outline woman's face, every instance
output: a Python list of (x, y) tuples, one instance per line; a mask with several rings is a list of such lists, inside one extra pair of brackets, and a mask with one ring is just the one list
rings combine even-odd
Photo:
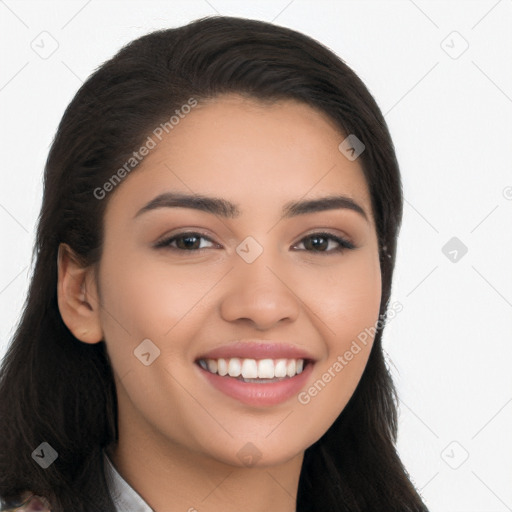
[[(271, 465), (288, 460), (304, 451), (325, 433), (350, 399), (365, 367), (373, 340), (368, 331), (378, 320), (381, 292), (381, 280), (376, 233), (368, 188), (358, 159), (351, 161), (337, 148), (345, 138), (324, 115), (303, 104), (289, 100), (270, 106), (229, 94), (195, 107), (159, 140), (152, 134), (156, 146), (107, 198), (103, 252), (97, 273), (102, 304), (99, 319), (117, 383), (120, 435), (163, 450), (178, 449), (239, 466), (244, 464)], [(296, 377), (285, 377), (287, 394), (268, 383), (244, 383), (230, 376), (215, 376), (198, 365), (198, 359), (210, 351), (233, 342), (289, 345), (315, 359)], [(170, 193), (218, 198), (235, 206), (214, 212), (161, 200), (143, 209), (159, 195)], [(306, 204), (330, 196), (345, 196), (363, 210), (364, 214), (342, 202), (325, 208), (284, 208), (291, 203)], [(258, 359), (283, 359), (271, 353), (266, 357), (260, 354)], [(293, 362), (279, 364), (293, 373)], [(337, 239), (344, 239), (352, 248), (345, 248)], [(225, 389), (228, 378), (234, 388)], [(255, 368), (251, 361), (244, 368)]]

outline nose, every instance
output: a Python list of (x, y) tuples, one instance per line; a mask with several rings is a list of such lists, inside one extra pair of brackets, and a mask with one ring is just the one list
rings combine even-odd
[(268, 330), (282, 322), (292, 323), (297, 319), (300, 312), (301, 301), (294, 292), (289, 272), (281, 271), (267, 259), (261, 257), (249, 264), (242, 260), (238, 261), (234, 270), (229, 273), (230, 282), (221, 301), (220, 312), (225, 321), (250, 324), (256, 330)]

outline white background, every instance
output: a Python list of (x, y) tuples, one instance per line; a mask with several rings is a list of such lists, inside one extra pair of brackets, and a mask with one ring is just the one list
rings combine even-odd
[[(399, 450), (412, 479), (432, 512), (498, 512), (512, 510), (512, 314), (512, 27), (512, 0), (464, 1), (391, 0), (361, 1), (233, 1), (223, 0), (171, 1), (40, 1), (0, 0), (0, 33), (2, 48), (0, 71), (1, 146), (0, 225), (2, 236), (0, 283), (0, 356), (3, 356), (21, 310), (29, 282), (31, 249), (42, 196), (41, 177), (49, 146), (65, 108), (86, 76), (127, 42), (154, 29), (180, 26), (196, 18), (217, 13), (266, 20), (304, 32), (331, 48), (359, 74), (377, 100), (389, 125), (402, 171), (405, 207), (392, 299), (403, 303), (403, 311), (387, 325), (384, 341), (400, 396)], [(441, 248), (454, 236), (469, 249), (463, 257), (459, 248), (446, 257)], [(53, 55), (38, 55), (59, 44)]]

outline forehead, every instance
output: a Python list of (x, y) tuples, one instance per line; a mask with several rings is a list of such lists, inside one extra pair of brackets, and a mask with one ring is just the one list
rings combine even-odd
[(176, 190), (181, 192), (220, 196), (242, 205), (242, 214), (246, 209), (253, 211), (260, 207), (270, 208), (292, 200), (309, 199), (330, 194), (341, 193), (356, 200), (372, 218), (371, 203), (364, 174), (358, 160), (350, 161), (337, 147), (346, 137), (328, 116), (305, 104), (292, 100), (270, 103), (234, 95), (224, 95), (200, 104), (183, 116), (159, 139), (153, 133), (149, 135), (156, 144), (139, 165), (123, 182), (112, 198), (112, 202), (130, 203), (135, 210), (152, 197), (163, 192)]

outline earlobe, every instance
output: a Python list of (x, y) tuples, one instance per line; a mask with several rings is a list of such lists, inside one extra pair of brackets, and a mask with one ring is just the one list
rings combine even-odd
[(95, 281), (93, 268), (83, 266), (74, 252), (68, 244), (60, 243), (58, 253), (58, 281), (57, 286), (58, 304), (61, 316), (65, 324), (75, 337), (83, 342), (93, 344), (103, 340), (100, 318), (100, 304)]

